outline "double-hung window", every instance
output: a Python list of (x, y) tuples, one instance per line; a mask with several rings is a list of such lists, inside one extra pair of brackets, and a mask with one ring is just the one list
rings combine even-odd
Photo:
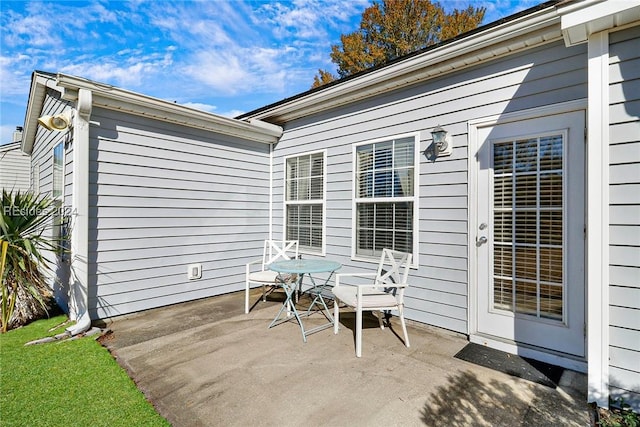
[(288, 158), (286, 160), (285, 192), (286, 238), (290, 240), (298, 240), (300, 249), (311, 253), (324, 254), (325, 178), (325, 152), (321, 151)]
[(376, 258), (381, 254), (383, 247), (413, 254), (415, 260), (417, 252), (417, 201), (416, 180), (418, 170), (417, 135), (406, 135), (400, 137), (356, 145), (354, 149), (354, 193), (355, 197), (354, 210), (354, 258)]

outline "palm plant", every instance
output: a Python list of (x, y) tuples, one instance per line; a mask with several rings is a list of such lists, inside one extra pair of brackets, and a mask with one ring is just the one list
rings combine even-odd
[(1, 271), (0, 332), (5, 332), (48, 314), (52, 294), (47, 279), (47, 270), (51, 270), (50, 262), (45, 258), (45, 251), (55, 251), (58, 245), (53, 239), (45, 237), (43, 233), (54, 217), (56, 203), (46, 196), (38, 196), (31, 192), (9, 191), (3, 189), (0, 210), (0, 219), (2, 267)]

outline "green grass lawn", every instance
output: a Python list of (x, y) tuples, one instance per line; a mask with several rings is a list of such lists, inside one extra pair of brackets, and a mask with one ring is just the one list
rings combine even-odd
[(65, 321), (66, 316), (58, 316), (50, 319), (37, 321), (22, 328), (0, 335), (0, 426), (110, 426), (169, 426), (168, 422), (158, 414), (124, 371), (118, 365), (106, 349), (91, 336), (71, 341), (62, 341), (24, 347), (26, 342), (64, 332), (63, 326), (53, 331), (48, 330)]

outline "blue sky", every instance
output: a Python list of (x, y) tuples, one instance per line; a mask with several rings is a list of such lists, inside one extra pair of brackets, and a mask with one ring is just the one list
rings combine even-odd
[[(35, 70), (71, 74), (227, 116), (235, 116), (307, 90), (319, 68), (336, 71), (329, 57), (331, 45), (339, 42), (339, 35), (357, 30), (362, 11), (372, 3), (368, 0), (314, 0), (268, 1), (246, 0), (174, 1), (23, 1), (1, 0), (0, 8), (0, 143), (10, 142), (15, 126), (23, 126), (31, 74)], [(538, 4), (544, 0), (440, 0), (447, 10), (465, 8), (469, 3), (487, 8), (483, 25)]]

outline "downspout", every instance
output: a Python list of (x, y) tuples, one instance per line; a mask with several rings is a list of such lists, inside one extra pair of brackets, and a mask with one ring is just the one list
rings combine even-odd
[(91, 319), (89, 314), (88, 273), (88, 231), (89, 195), (89, 122), (92, 110), (92, 92), (86, 89), (78, 89), (77, 111), (74, 118), (73, 161), (73, 182), (72, 205), (74, 211), (73, 225), (71, 231), (71, 283), (70, 290), (73, 307), (74, 316), (77, 322), (74, 326), (67, 328), (67, 332), (74, 336), (88, 330), (91, 326)]
[(269, 225), (268, 227), (269, 231), (269, 239), (273, 239), (273, 166), (274, 144), (269, 144), (269, 209), (269, 213), (268, 217)]
[[(268, 217), (268, 233), (269, 239), (273, 239), (273, 199), (274, 195), (273, 190), (274, 157), (274, 152), (277, 141), (269, 143), (269, 201), (268, 208), (269, 212)], [(254, 119), (249, 119), (249, 123), (255, 126), (269, 131), (279, 140), (285, 130), (280, 126), (257, 119), (253, 118)]]

